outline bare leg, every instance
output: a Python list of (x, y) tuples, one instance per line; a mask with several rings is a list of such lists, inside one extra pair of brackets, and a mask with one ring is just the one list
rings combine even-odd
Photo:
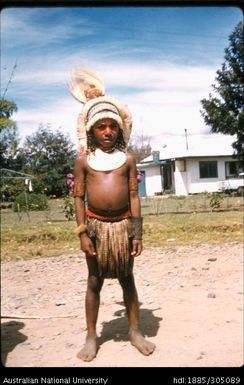
[(120, 284), (123, 290), (123, 294), (125, 306), (126, 306), (127, 314), (129, 322), (129, 333), (131, 344), (137, 348), (141, 353), (145, 355), (149, 355), (153, 353), (155, 346), (152, 342), (147, 341), (142, 335), (138, 328), (139, 322), (139, 306), (137, 293), (135, 285), (134, 280), (133, 274), (129, 275), (129, 276), (119, 279)]
[(96, 356), (97, 350), (97, 341), (96, 326), (99, 308), (100, 302), (100, 293), (103, 283), (103, 279), (98, 277), (97, 267), (97, 263), (96, 258), (92, 257), (87, 257), (87, 262), (89, 273), (87, 285), (87, 289), (85, 303), (86, 311), (87, 333), (85, 345), (81, 351), (76, 356), (84, 361), (89, 361), (93, 360)]

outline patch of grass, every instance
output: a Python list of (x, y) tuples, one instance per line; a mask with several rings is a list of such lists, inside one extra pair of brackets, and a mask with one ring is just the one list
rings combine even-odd
[[(156, 215), (168, 213), (200, 212), (213, 211), (213, 207), (211, 205), (211, 195), (207, 194), (195, 194), (197, 195), (185, 196), (162, 196), (142, 198), (141, 200), (142, 214), (154, 214)], [(224, 198), (220, 202), (219, 210), (238, 210), (243, 209), (243, 197), (234, 197), (223, 194), (219, 195)]]
[(55, 200), (49, 200), (49, 210), (43, 211), (36, 211), (16, 213), (9, 209), (1, 210), (1, 257), (2, 261), (11, 260), (26, 259), (42, 257), (53, 256), (76, 249), (79, 250), (79, 240), (72, 231), (76, 226), (75, 221), (67, 221), (63, 211), (64, 199), (57, 199)]
[(51, 222), (35, 224), (27, 223), (24, 225), (19, 223), (14, 225), (3, 226), (2, 233), (2, 261), (7, 260), (29, 259), (29, 258), (53, 256), (62, 253), (70, 251), (70, 250), (79, 249), (79, 241), (77, 236), (73, 232), (73, 230), (76, 226), (75, 222), (68, 221), (66, 222), (57, 222), (53, 223)]
[(217, 212), (177, 214), (166, 214), (154, 216), (150, 215), (144, 218), (144, 242), (146, 245), (157, 246), (162, 246), (170, 242), (175, 244), (192, 243), (198, 242), (202, 243), (215, 241), (220, 242), (228, 242), (232, 241), (241, 242), (243, 241), (243, 213), (240, 211), (230, 211), (226, 212)]
[[(48, 221), (43, 215), (43, 212), (35, 212), (31, 213), (30, 220), (26, 217), (19, 222), (16, 213), (9, 212), (10, 216), (6, 218), (2, 226), (2, 234), (1, 251), (2, 261), (36, 258), (54, 256), (80, 250), (79, 238), (72, 232), (76, 226), (75, 221), (68, 221), (64, 219), (64, 214), (58, 204), (51, 211)], [(153, 246), (176, 245), (190, 243), (221, 242), (243, 242), (243, 215), (242, 210), (238, 211), (172, 214), (152, 215), (144, 215), (144, 235), (143, 239), (144, 247)]]
[(63, 211), (64, 199), (56, 199), (48, 201), (49, 209), (41, 211), (32, 211), (26, 212), (24, 211), (20, 213), (13, 212), (11, 209), (7, 209), (1, 210), (1, 222), (2, 226), (12, 224), (18, 224), (18, 222), (22, 226), (28, 223), (33, 224), (40, 223), (45, 223), (48, 221), (56, 222), (54, 221), (66, 221), (65, 216)]

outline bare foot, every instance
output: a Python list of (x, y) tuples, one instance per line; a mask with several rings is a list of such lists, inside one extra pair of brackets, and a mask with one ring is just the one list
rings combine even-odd
[(97, 350), (97, 346), (96, 337), (88, 337), (87, 336), (85, 345), (81, 351), (77, 354), (77, 358), (78, 358), (84, 361), (92, 361), (96, 356)]
[(146, 340), (138, 331), (134, 332), (131, 332), (130, 335), (131, 344), (137, 348), (141, 353), (145, 355), (149, 355), (152, 354), (155, 348), (156, 347), (154, 343), (151, 342)]

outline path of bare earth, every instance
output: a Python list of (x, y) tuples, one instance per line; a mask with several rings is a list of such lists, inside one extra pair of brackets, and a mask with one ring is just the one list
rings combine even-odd
[(97, 357), (91, 362), (83, 362), (75, 356), (84, 343), (86, 332), (84, 313), (84, 301), (87, 274), (84, 255), (79, 252), (52, 258), (35, 259), (24, 261), (2, 263), (2, 360), (6, 367), (55, 367), (152, 367), (239, 366), (243, 364), (243, 245), (236, 243), (227, 244), (205, 244), (182, 246), (173, 245), (163, 248), (146, 248), (136, 260), (134, 270), (140, 303), (140, 319), (142, 332), (151, 341), (157, 345), (155, 352), (148, 357), (141, 355), (129, 342), (127, 333), (128, 327), (120, 286), (116, 280), (105, 280), (101, 295), (101, 303), (98, 321), (99, 347)]

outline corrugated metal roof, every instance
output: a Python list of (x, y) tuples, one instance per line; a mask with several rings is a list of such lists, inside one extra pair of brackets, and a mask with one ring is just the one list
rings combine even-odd
[[(186, 141), (186, 137), (173, 137), (164, 142), (158, 149), (160, 152), (160, 160), (164, 160), (181, 158), (198, 157), (203, 157), (228, 156), (232, 156), (234, 151), (232, 144), (235, 140), (235, 137), (233, 136), (218, 134), (210, 134), (208, 135), (189, 135)], [(151, 155), (146, 158), (142, 160), (140, 164), (152, 162), (154, 157)], [(162, 140), (163, 143), (163, 137)]]

